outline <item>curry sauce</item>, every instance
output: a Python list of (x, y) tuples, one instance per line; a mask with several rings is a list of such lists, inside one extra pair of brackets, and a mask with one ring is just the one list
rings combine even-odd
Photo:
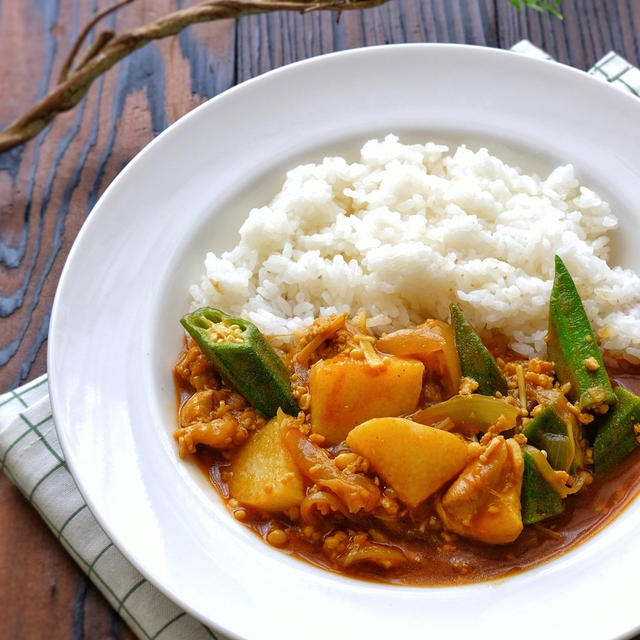
[[(563, 554), (599, 531), (628, 505), (640, 489), (640, 452), (636, 451), (612, 472), (594, 479), (590, 471), (592, 416), (571, 407), (579, 433), (573, 465), (565, 471), (551, 470), (569, 491), (578, 477), (581, 485), (563, 500), (563, 513), (532, 523), (521, 523), (522, 469), (504, 453), (527, 445), (521, 429), (547, 400), (570, 406), (553, 375), (553, 364), (538, 360), (525, 361), (503, 348), (491, 346), (509, 388), (508, 397), (472, 401), (473, 384), (447, 365), (454, 360), (446, 351), (450, 334), (441, 322), (402, 336), (399, 342), (391, 336), (380, 342), (365, 337), (361, 327), (333, 319), (319, 321), (282, 356), (292, 373), (292, 390), (301, 408), (297, 417), (280, 415), (269, 420), (259, 415), (228, 382), (219, 377), (195, 343), (188, 341), (175, 369), (180, 428), (176, 433), (182, 455), (192, 454), (234, 517), (270, 545), (321, 568), (365, 580), (404, 585), (455, 585), (501, 578), (533, 567)], [(387, 395), (404, 428), (415, 424), (420, 439), (434, 428), (413, 422), (422, 416), (439, 416), (438, 408), (470, 400), (476, 408), (490, 402), (505, 403), (499, 416), (455, 416), (437, 421), (437, 431), (469, 451), (449, 479), (440, 482), (436, 491), (412, 500), (403, 490), (404, 468), (393, 477), (383, 465), (377, 467), (350, 446), (354, 424), (371, 425), (370, 407), (383, 416)], [(475, 512), (464, 523), (459, 508), (446, 512), (447, 497), (459, 483), (464, 493), (479, 476), (465, 475), (475, 464), (485, 476), (491, 469), (481, 461), (493, 449), (504, 448), (500, 479), (485, 490), (494, 494), (481, 516), (485, 521), (504, 512), (498, 524), (479, 535), (480, 520)], [(360, 409), (343, 390), (350, 370), (365, 377), (358, 384), (375, 395), (374, 401)], [(328, 369), (335, 362), (344, 383), (314, 396), (313, 367)], [(342, 404), (353, 414), (344, 425), (338, 419), (329, 431), (314, 425), (313, 414), (317, 407), (329, 405), (327, 417)], [(412, 349), (426, 337), (433, 342), (427, 356), (406, 366), (413, 356), (388, 354), (408, 342)], [(637, 390), (640, 369), (628, 364), (611, 377), (613, 383)], [(400, 403), (384, 388), (403, 376), (407, 377)], [(518, 526), (505, 543), (500, 528)], [(413, 391), (419, 361), (422, 383), (417, 392)], [(388, 433), (383, 417), (374, 437)], [(385, 370), (392, 376), (374, 392)], [(358, 392), (366, 405), (366, 390)], [(406, 399), (412, 394), (419, 396), (415, 402)], [(394, 366), (382, 369), (389, 358)], [(358, 366), (349, 370), (351, 358)], [(316, 396), (324, 405), (313, 405)]]
[[(287, 530), (288, 541), (284, 551), (315, 566), (363, 580), (405, 585), (436, 586), (458, 585), (506, 577), (537, 566), (562, 555), (600, 531), (627, 507), (640, 491), (640, 450), (626, 460), (621, 467), (605, 478), (598, 479), (570, 501), (564, 514), (545, 524), (527, 526), (515, 542), (501, 546), (483, 544), (435, 531), (420, 535), (412, 533), (407, 536), (389, 537), (390, 542), (417, 560), (397, 571), (381, 570), (372, 565), (356, 565), (347, 570), (333, 565), (316, 545), (310, 543), (300, 527), (283, 520), (260, 518), (259, 514), (249, 512), (243, 523), (266, 542), (269, 532), (276, 530)], [(229, 504), (228, 488), (221, 477), (228, 464), (210, 449), (201, 449), (196, 456), (199, 467), (223, 499)], [(237, 509), (232, 502), (231, 513)]]

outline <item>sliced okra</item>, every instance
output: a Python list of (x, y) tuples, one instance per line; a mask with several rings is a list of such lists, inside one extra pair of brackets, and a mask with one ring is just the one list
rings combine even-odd
[(616, 400), (600, 351), (573, 279), (560, 257), (555, 256), (555, 275), (549, 304), (548, 357), (554, 364), (557, 378), (563, 384), (568, 382), (571, 386), (568, 396), (571, 401), (578, 404), (581, 410), (593, 410), (603, 414)]
[(619, 386), (614, 389), (618, 402), (607, 414), (598, 418), (596, 435), (593, 448), (594, 469), (595, 475), (600, 475), (613, 469), (640, 445), (640, 397)]
[(288, 415), (297, 415), (298, 407), (292, 394), (290, 374), (285, 364), (255, 325), (243, 319), (234, 317), (212, 307), (204, 307), (182, 317), (181, 323), (219, 374), (239, 392), (243, 395), (262, 417), (269, 419), (275, 416), (279, 407)]
[(462, 376), (475, 380), (478, 386), (475, 392), (482, 395), (493, 396), (498, 392), (506, 396), (508, 389), (506, 380), (492, 355), (483, 343), (476, 331), (466, 319), (458, 306), (452, 302), (450, 306), (451, 321), (454, 331), (454, 339), (460, 362)]

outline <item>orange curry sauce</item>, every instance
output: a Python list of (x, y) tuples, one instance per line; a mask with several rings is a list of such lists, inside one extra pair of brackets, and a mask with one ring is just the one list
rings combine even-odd
[[(359, 563), (346, 568), (333, 565), (322, 550), (322, 544), (311, 544), (298, 523), (242, 507), (242, 523), (267, 542), (269, 531), (286, 530), (287, 542), (280, 551), (325, 569), (360, 579), (393, 584), (435, 586), (456, 585), (500, 578), (528, 569), (557, 557), (594, 535), (622, 511), (640, 491), (640, 449), (630, 456), (613, 472), (594, 481), (575, 495), (566, 500), (565, 512), (559, 516), (534, 525), (527, 525), (515, 542), (503, 545), (491, 545), (480, 543), (437, 529), (420, 533), (411, 529), (408, 523), (397, 522), (399, 533), (385, 532), (389, 544), (401, 549), (412, 561), (394, 569), (383, 569), (373, 564)], [(195, 457), (200, 467), (233, 514), (238, 505), (229, 504), (229, 489), (223, 477), (230, 464), (218, 450), (199, 446)], [(640, 370), (636, 367), (611, 378), (636, 394), (640, 394)], [(178, 410), (194, 391), (176, 376)], [(427, 518), (435, 513), (427, 500), (420, 515)], [(368, 523), (366, 517), (359, 518), (353, 529), (361, 530)], [(336, 521), (336, 528), (349, 528), (340, 516)], [(379, 528), (379, 524), (371, 520), (371, 526)]]

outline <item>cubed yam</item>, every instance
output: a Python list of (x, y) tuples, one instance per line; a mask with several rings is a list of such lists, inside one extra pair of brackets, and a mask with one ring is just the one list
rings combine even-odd
[(330, 446), (342, 442), (353, 427), (371, 418), (389, 416), (396, 416), (410, 413), (416, 408), (422, 388), (424, 365), (419, 360), (390, 357), (382, 358), (379, 363), (371, 364), (365, 360), (341, 357), (318, 361), (311, 367), (310, 376), (311, 414), (312, 432), (323, 435)]
[(254, 432), (232, 460), (231, 467), (232, 474), (229, 483), (229, 495), (245, 505), (271, 512), (278, 512), (299, 505), (304, 497), (303, 479), (288, 452), (281, 443), (280, 422), (276, 416), (258, 431)]
[(402, 418), (375, 418), (362, 423), (350, 431), (345, 443), (356, 452), (366, 458), (380, 477), (395, 490), (401, 500), (410, 507), (415, 507), (454, 477), (464, 468), (468, 459), (468, 446), (462, 438), (454, 434)]

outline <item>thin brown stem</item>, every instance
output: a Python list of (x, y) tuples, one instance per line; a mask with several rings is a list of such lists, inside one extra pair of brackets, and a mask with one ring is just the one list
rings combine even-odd
[(79, 62), (75, 65), (75, 69), (79, 69), (83, 67), (101, 51), (103, 50), (107, 43), (111, 41), (115, 37), (115, 33), (110, 30), (105, 30), (107, 31), (100, 32), (92, 44), (88, 49)]
[[(87, 25), (83, 29), (76, 40), (72, 48), (63, 63), (61, 71), (59, 76), (58, 83), (64, 82), (67, 78), (74, 61), (82, 46), (91, 31), (101, 20), (122, 7), (134, 1), (135, 0), (120, 0), (120, 1), (95, 15)], [(97, 42), (104, 39), (101, 34), (96, 41)], [(92, 50), (95, 46), (95, 42), (91, 48)]]
[(275, 11), (296, 11), (304, 13), (321, 10), (338, 12), (372, 7), (385, 4), (388, 0), (210, 0), (170, 13), (131, 31), (115, 37), (108, 31), (101, 35), (76, 67), (72, 69), (73, 62), (89, 32), (101, 18), (134, 0), (123, 0), (96, 15), (81, 33), (65, 62), (58, 84), (26, 112), (0, 132), (0, 153), (24, 143), (33, 138), (60, 113), (72, 109), (86, 94), (94, 80), (128, 55), (151, 41), (175, 35), (190, 25), (223, 19), (232, 19), (247, 15)]

